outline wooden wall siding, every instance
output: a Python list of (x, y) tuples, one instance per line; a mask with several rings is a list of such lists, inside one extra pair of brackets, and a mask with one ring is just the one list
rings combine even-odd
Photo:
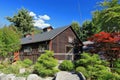
[[(28, 59), (32, 60), (33, 62), (36, 62), (39, 56), (44, 53), (38, 51), (38, 48), (40, 44), (43, 44), (43, 43), (45, 44), (48, 45), (48, 44), (46, 44), (46, 42), (42, 42), (42, 43), (32, 43), (32, 44), (27, 44), (22, 46), (22, 49), (20, 50), (20, 54), (19, 56), (21, 60)], [(24, 49), (26, 46), (30, 46), (32, 48), (32, 52), (24, 52)], [(48, 43), (48, 42), (47, 42)]]
[(68, 37), (72, 37), (73, 39), (77, 37), (76, 36), (70, 27), (68, 28), (60, 34), (53, 39), (52, 42), (53, 42), (52, 45), (52, 49), (54, 52), (55, 53), (65, 53), (66, 52), (65, 49), (66, 47), (64, 46), (69, 45), (68, 41)]
[(57, 44), (57, 38), (53, 39), (55, 40), (52, 40), (52, 51), (54, 51), (54, 53), (59, 51), (57, 51), (57, 46), (60, 46), (58, 45)]
[(32, 60), (33, 62), (34, 63), (35, 63), (40, 55), (41, 54), (37, 54), (25, 55), (20, 54), (20, 58), (21, 60), (28, 59)]
[(65, 55), (54, 55), (55, 58), (59, 60), (65, 60), (65, 58), (66, 60)]

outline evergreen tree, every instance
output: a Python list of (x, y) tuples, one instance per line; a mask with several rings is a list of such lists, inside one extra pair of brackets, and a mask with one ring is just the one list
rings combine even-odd
[(8, 20), (13, 23), (11, 24), (14, 25), (16, 27), (17, 27), (18, 30), (24, 35), (32, 32), (34, 28), (33, 25), (33, 17), (29, 15), (29, 14), (28, 10), (27, 10), (23, 8), (19, 10), (17, 14), (16, 14), (12, 17), (7, 17), (7, 21)]
[(119, 80), (120, 78), (120, 77), (117, 73), (113, 73), (111, 72), (109, 67), (108, 66), (107, 68), (108, 64), (105, 60), (101, 60), (99, 56), (100, 55), (94, 54), (93, 55), (89, 53), (84, 53), (82, 54), (81, 55), (81, 59), (79, 59), (76, 63), (76, 68), (77, 66), (76, 71), (78, 72), (82, 72), (85, 76), (87, 79), (88, 80)]
[(43, 77), (49, 76), (53, 76), (58, 70), (58, 69), (54, 67), (56, 67), (58, 63), (56, 59), (53, 58), (53, 56), (54, 56), (52, 51), (47, 51), (39, 57), (36, 63), (34, 68), (35, 70), (35, 72), (36, 70), (38, 74)]

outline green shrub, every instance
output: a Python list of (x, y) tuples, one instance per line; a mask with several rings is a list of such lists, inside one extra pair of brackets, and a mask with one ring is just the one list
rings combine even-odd
[(59, 70), (55, 68), (57, 66), (58, 62), (55, 58), (54, 60), (53, 53), (54, 52), (48, 51), (47, 51), (39, 57), (34, 67), (34, 69), (38, 74), (39, 75), (43, 77), (50, 76), (52, 76)]
[(4, 68), (4, 65), (0, 64), (0, 70)]
[(31, 66), (33, 62), (29, 59), (26, 59), (22, 61), (20, 60), (16, 62), (17, 65), (22, 68), (24, 67), (27, 68)]
[(112, 71), (117, 72), (119, 75), (120, 73), (120, 59), (116, 60), (113, 64), (114, 64), (114, 68), (113, 66)]
[(74, 69), (74, 65), (71, 61), (67, 60), (65, 60), (60, 64), (59, 69), (65, 71), (72, 71)]
[(24, 66), (24, 65), (23, 61), (19, 60), (20, 61), (15, 61), (17, 62), (13, 65), (18, 65), (18, 67), (23, 68)]
[(29, 59), (25, 59), (24, 61), (23, 59), (24, 66), (27, 67), (31, 66), (33, 62)]
[(15, 65), (9, 65), (9, 66), (2, 69), (2, 72), (7, 74), (11, 74), (11, 73), (15, 74), (19, 74), (19, 66)]
[(79, 66), (79, 67), (76, 68), (76, 72), (80, 72), (84, 74), (86, 76), (88, 76), (87, 71), (84, 67)]
[(88, 79), (93, 80), (108, 80), (112, 77), (110, 76), (111, 74), (109, 66), (108, 68), (107, 65), (108, 64), (104, 59), (104, 61), (100, 59), (99, 55), (95, 54), (91, 55), (90, 53), (84, 53), (82, 54), (81, 55), (81, 59), (77, 60), (76, 63), (76, 69), (77, 73), (78, 71), (82, 72), (84, 76)]
[(100, 72), (101, 73), (96, 75), (98, 75), (97, 79), (98, 77), (98, 80), (120, 80), (120, 75), (116, 74), (118, 73), (113, 73), (109, 71), (104, 71), (104, 70)]
[(29, 71), (25, 71), (25, 73), (20, 74), (16, 74), (17, 77), (26, 77), (31, 73)]
[[(7, 74), (11, 74), (12, 73), (18, 75), (26, 75), (32, 72), (33, 70), (32, 66), (30, 65), (32, 65), (32, 61), (28, 59), (23, 60), (25, 61), (17, 61), (13, 64), (10, 64), (10, 63), (6, 61), (6, 62), (0, 64), (0, 71)], [(26, 72), (22, 74), (19, 73), (20, 68), (27, 68), (25, 69), (26, 71)]]

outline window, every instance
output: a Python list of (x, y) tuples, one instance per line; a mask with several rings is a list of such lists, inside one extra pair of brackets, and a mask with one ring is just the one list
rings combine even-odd
[(69, 45), (66, 45), (66, 53), (72, 53), (73, 51), (73, 46)]
[(24, 52), (32, 52), (32, 48), (30, 47), (25, 47), (24, 50)]
[(43, 51), (47, 50), (47, 45), (43, 44), (40, 44), (38, 50), (40, 52), (45, 52)]
[(71, 43), (73, 42), (73, 38), (72, 37), (68, 37), (68, 42)]

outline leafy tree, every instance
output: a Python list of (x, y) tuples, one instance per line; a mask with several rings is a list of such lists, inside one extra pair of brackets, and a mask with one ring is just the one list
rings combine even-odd
[(5, 45), (3, 41), (3, 32), (1, 28), (0, 30), (0, 52), (1, 54), (0, 55), (4, 55), (4, 45)]
[(82, 25), (81, 29), (80, 30), (83, 42), (84, 41), (88, 40), (86, 39), (88, 38), (93, 35), (93, 34), (99, 32), (96, 30), (98, 30), (94, 25), (93, 27), (93, 23), (90, 21), (85, 21)]
[(12, 28), (8, 27), (4, 26), (6, 27), (4, 27), (1, 29), (0, 30), (0, 44), (1, 42), (0, 47), (0, 52), (1, 54), (0, 55), (5, 57), (5, 55), (6, 57), (8, 53), (14, 52), (18, 50), (19, 50), (20, 46), (20, 37)]
[(7, 17), (7, 21), (8, 20), (13, 23), (11, 24), (14, 25), (16, 27), (17, 27), (18, 30), (24, 35), (28, 33), (31, 33), (33, 30), (34, 29), (33, 24), (33, 17), (29, 15), (29, 14), (28, 10), (27, 10), (23, 8), (19, 10), (17, 14), (16, 14), (12, 17)]
[(119, 0), (104, 0), (104, 2), (101, 2), (100, 5), (101, 7), (106, 8), (110, 8), (115, 6), (119, 6)]
[(93, 52), (100, 53), (102, 54), (100, 55), (104, 55), (105, 58), (110, 62), (110, 66), (113, 67), (113, 62), (119, 58), (120, 53), (119, 52), (120, 49), (119, 46), (120, 48), (119, 44), (120, 38), (119, 37), (120, 33), (113, 33), (101, 32), (97, 34), (96, 34), (89, 38), (89, 40), (93, 41), (94, 42), (94, 46), (93, 44), (94, 48), (95, 51)]
[(120, 28), (120, 7), (119, 0), (104, 0), (104, 2), (100, 3), (101, 8), (102, 9), (98, 11), (98, 10), (93, 13), (93, 17), (92, 21), (94, 25), (94, 26), (99, 27), (100, 27), (101, 32), (102, 31), (113, 32), (119, 32)]
[(39, 57), (36, 63), (34, 68), (35, 70), (35, 72), (36, 70), (38, 74), (43, 77), (48, 76), (53, 76), (58, 70), (54, 67), (56, 67), (58, 62), (57, 61), (57, 60), (53, 58), (53, 52), (49, 51), (47, 51)]
[(75, 31), (79, 38), (81, 37), (80, 32), (80, 26), (78, 22), (72, 22), (71, 27), (72, 25), (72, 27)]

